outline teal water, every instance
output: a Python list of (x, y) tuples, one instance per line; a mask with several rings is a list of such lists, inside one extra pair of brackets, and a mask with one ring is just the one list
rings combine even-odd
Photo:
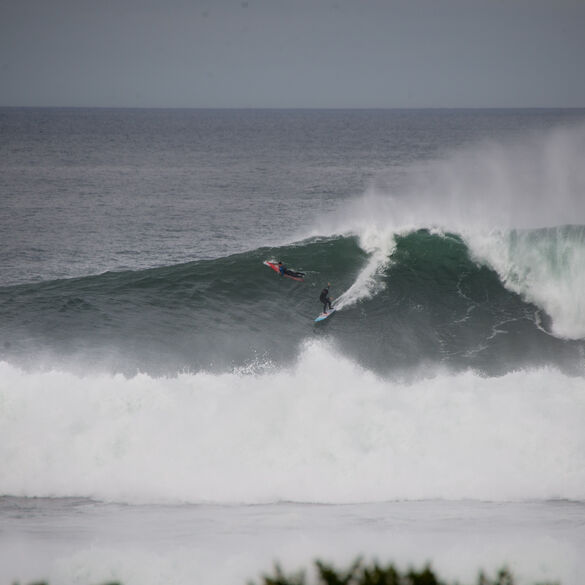
[[(550, 318), (544, 310), (506, 288), (493, 268), (472, 261), (468, 248), (458, 235), (439, 235), (420, 230), (396, 237), (393, 251), (373, 275), (371, 285), (380, 289), (375, 293), (364, 287), (363, 298), (344, 306), (337, 319), (315, 329), (312, 322), (321, 307), (318, 299), (321, 288), (331, 280), (330, 293), (336, 298), (352, 287), (370, 258), (355, 237), (313, 239), (283, 247), (265, 248), (220, 258), (145, 270), (110, 272), (93, 276), (0, 288), (0, 354), (3, 359), (29, 368), (54, 361), (74, 371), (140, 373), (172, 375), (182, 371), (229, 372), (242, 367), (286, 366), (297, 358), (304, 340), (327, 338), (349, 357), (367, 367), (384, 374), (400, 373), (423, 364), (445, 365), (456, 370), (471, 369), (498, 376), (521, 367), (552, 365), (574, 374), (581, 372), (584, 341), (562, 339), (550, 334)], [(266, 258), (283, 258), (308, 275), (302, 283), (282, 278), (261, 264)], [(582, 233), (584, 229), (576, 227), (567, 234)]]

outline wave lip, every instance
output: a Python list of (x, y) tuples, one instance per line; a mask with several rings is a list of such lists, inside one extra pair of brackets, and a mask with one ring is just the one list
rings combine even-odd
[(585, 226), (568, 225), (534, 230), (513, 230), (509, 232), (494, 231), (488, 234), (469, 235), (470, 248), (476, 257), (486, 262), (496, 270), (505, 286), (545, 310), (551, 318), (552, 333), (560, 337), (571, 339), (585, 339), (585, 333), (585, 233)]

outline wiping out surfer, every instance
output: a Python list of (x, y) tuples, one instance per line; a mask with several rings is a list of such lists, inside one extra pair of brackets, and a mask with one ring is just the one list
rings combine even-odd
[(331, 299), (329, 295), (329, 291), (330, 283), (327, 283), (327, 287), (326, 287), (322, 290), (319, 298), (320, 300), (323, 304), (323, 313), (327, 313), (327, 308), (332, 309)]
[(305, 273), (288, 269), (282, 262), (283, 261), (279, 261), (278, 264), (278, 269), (280, 274), (284, 276), (285, 275), (287, 275), (298, 278), (303, 278), (305, 275)]

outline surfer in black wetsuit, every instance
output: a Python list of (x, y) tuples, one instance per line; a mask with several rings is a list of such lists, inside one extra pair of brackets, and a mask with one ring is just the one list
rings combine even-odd
[(331, 299), (329, 296), (329, 291), (330, 283), (328, 283), (326, 288), (322, 290), (319, 298), (322, 303), (324, 304), (323, 313), (327, 313), (327, 307), (332, 310)]
[(303, 278), (305, 275), (305, 273), (288, 269), (281, 261), (278, 262), (279, 273), (282, 275), (287, 275), (299, 278)]

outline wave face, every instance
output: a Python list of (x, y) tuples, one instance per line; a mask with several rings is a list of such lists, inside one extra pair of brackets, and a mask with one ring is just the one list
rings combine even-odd
[[(456, 370), (472, 369), (495, 376), (523, 367), (553, 365), (573, 374), (582, 371), (583, 342), (555, 336), (555, 329), (571, 329), (577, 338), (585, 329), (582, 303), (573, 286), (583, 277), (572, 260), (549, 249), (569, 248), (579, 263), (585, 251), (583, 227), (567, 227), (562, 230), (542, 230), (520, 234), (513, 232), (482, 251), (501, 272), (472, 258), (470, 250), (460, 236), (421, 230), (394, 236), (383, 251), (365, 252), (357, 237), (315, 239), (292, 246), (260, 250), (219, 259), (133, 272), (107, 273), (98, 276), (4, 288), (0, 290), (3, 358), (24, 367), (54, 367), (56, 363), (69, 370), (173, 375), (181, 371), (230, 372), (239, 369), (261, 369), (272, 365), (282, 367), (295, 361), (305, 338), (326, 338), (344, 354), (379, 373), (403, 372), (422, 365), (441, 365)], [(314, 327), (313, 320), (320, 310), (319, 293), (326, 281), (332, 281), (331, 295), (338, 296), (339, 314), (324, 326)], [(303, 283), (283, 279), (261, 264), (264, 258), (287, 258), (291, 266), (308, 272)], [(530, 259), (522, 271), (514, 260), (530, 251)], [(509, 256), (497, 253), (506, 244)]]

